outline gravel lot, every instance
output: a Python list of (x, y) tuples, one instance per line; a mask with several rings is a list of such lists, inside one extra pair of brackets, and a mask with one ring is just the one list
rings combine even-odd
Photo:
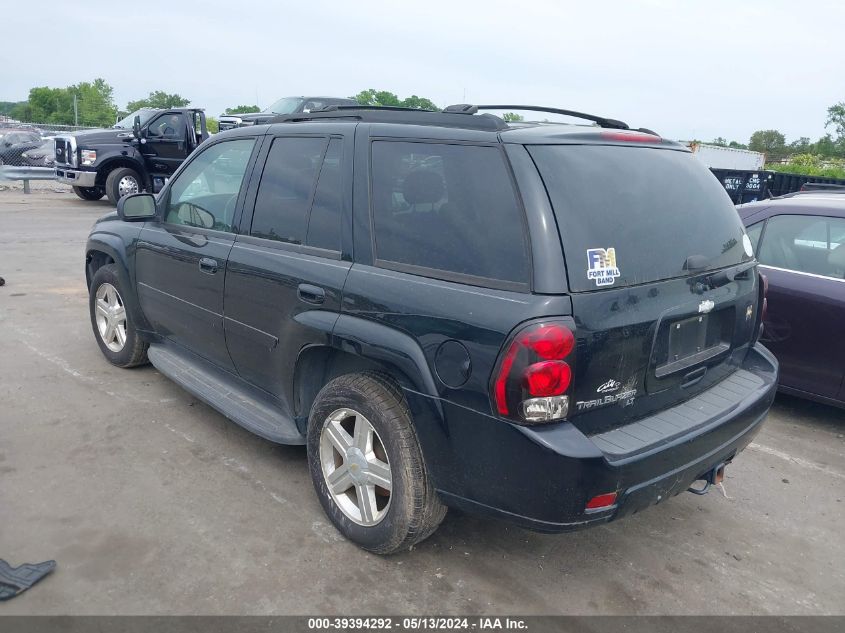
[(409, 553), (384, 558), (368, 554), (341, 539), (322, 513), (311, 486), (303, 447), (279, 447), (247, 433), (148, 367), (125, 371), (111, 367), (100, 355), (89, 324), (83, 266), (84, 241), (91, 225), (110, 205), (80, 201), (72, 194), (42, 189), (28, 196), (14, 190), (0, 191), (0, 274), (7, 282), (0, 290), (0, 556), (15, 564), (56, 558), (58, 571), (31, 590), (0, 607), (0, 614), (277, 614), (300, 613), (383, 614), (477, 613), (556, 614), (845, 614), (845, 411), (780, 396), (761, 434), (727, 471), (726, 490), (701, 497), (686, 494), (618, 523), (568, 535), (541, 535), (451, 512), (436, 535)]

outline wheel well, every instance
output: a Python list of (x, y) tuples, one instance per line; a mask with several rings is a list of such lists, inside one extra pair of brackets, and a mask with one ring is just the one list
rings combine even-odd
[(87, 284), (89, 288), (94, 275), (99, 268), (105, 265), (114, 263), (114, 259), (109, 255), (101, 251), (88, 251), (86, 258), (86, 276)]
[(384, 374), (399, 386), (412, 386), (412, 383), (405, 374), (393, 366), (384, 364), (347, 352), (324, 346), (316, 346), (304, 349), (297, 359), (294, 375), (294, 408), (298, 418), (307, 418), (318, 393), (328, 382), (341, 375), (366, 371), (377, 371)]
[(118, 168), (124, 167), (129, 168), (138, 173), (144, 184), (144, 188), (148, 188), (147, 176), (144, 170), (139, 166), (137, 162), (127, 159), (118, 158), (110, 161), (98, 169), (95, 181), (95, 187), (105, 187), (107, 177), (110, 172)]

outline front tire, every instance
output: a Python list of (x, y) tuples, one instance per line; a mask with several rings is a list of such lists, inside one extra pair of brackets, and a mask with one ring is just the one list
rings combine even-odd
[(440, 501), (429, 478), (407, 404), (400, 389), (384, 375), (368, 372), (341, 376), (328, 383), (318, 394), (310, 414), (307, 437), (309, 469), (320, 502), (329, 519), (346, 538), (365, 549), (378, 554), (388, 554), (407, 549), (431, 535), (443, 520), (447, 509)]
[(101, 351), (108, 361), (114, 365), (125, 368), (132, 367), (146, 363), (148, 344), (140, 339), (132, 321), (124, 299), (127, 295), (118, 276), (116, 264), (108, 264), (99, 268), (93, 277), (89, 293), (89, 311), (94, 334)]
[(95, 201), (101, 199), (105, 194), (104, 190), (99, 187), (80, 187), (74, 186), (73, 189), (74, 193), (80, 198), (87, 201)]
[(137, 172), (129, 168), (116, 168), (110, 172), (106, 179), (105, 192), (110, 202), (115, 205), (123, 196), (140, 192), (143, 188), (141, 179)]

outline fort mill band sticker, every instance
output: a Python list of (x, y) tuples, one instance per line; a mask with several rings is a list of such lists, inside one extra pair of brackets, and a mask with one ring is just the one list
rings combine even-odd
[(606, 249), (603, 248), (587, 249), (588, 269), (587, 273), (588, 279), (594, 279), (597, 286), (600, 287), (613, 285), (615, 281), (621, 274), (617, 266), (615, 248), (611, 247)]

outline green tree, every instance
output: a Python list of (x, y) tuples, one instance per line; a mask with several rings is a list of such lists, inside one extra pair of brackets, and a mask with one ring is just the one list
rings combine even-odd
[(400, 104), (403, 107), (418, 109), (431, 110), (435, 111), (440, 110), (430, 99), (413, 95), (412, 95), (402, 100)]
[(91, 82), (82, 82), (68, 89), (71, 93), (71, 102), (75, 94), (77, 98), (78, 121), (80, 125), (87, 125), (103, 127), (107, 127), (115, 124), (117, 111), (113, 98), (113, 88), (100, 77)]
[(748, 146), (744, 144), (740, 143), (736, 141), (730, 141), (730, 142), (727, 147), (738, 149), (743, 149), (747, 150)]
[(525, 120), (523, 116), (513, 112), (505, 112), (501, 117), (507, 122), (516, 122)]
[(386, 91), (378, 91), (374, 89), (368, 89), (360, 92), (351, 98), (355, 100), (361, 105), (378, 106), (400, 106), (400, 101), (398, 96), (393, 93)]
[(241, 114), (259, 112), (260, 110), (259, 106), (255, 105), (240, 105), (230, 108), (226, 108), (225, 114)]
[(728, 147), (728, 143), (726, 139), (722, 137), (718, 137), (709, 144), (724, 147)]
[[(90, 82), (84, 82), (64, 88), (38, 87), (31, 88), (27, 102), (16, 105), (11, 113), (14, 118), (34, 122), (72, 125), (77, 122), (81, 125), (94, 126), (109, 126), (114, 123), (117, 110), (114, 105), (112, 88), (102, 77)], [(74, 97), (76, 101), (76, 116), (74, 110)]]
[(845, 139), (845, 102), (839, 102), (829, 107), (827, 111), (828, 115), (825, 123), (825, 127), (834, 126), (838, 139)]
[(789, 143), (787, 147), (790, 154), (796, 155), (801, 154), (807, 154), (811, 153), (811, 142), (809, 137), (800, 137), (800, 138)]
[(12, 111), (17, 107), (21, 106), (26, 105), (27, 102), (0, 101), (0, 114), (7, 116), (11, 116)]
[(836, 156), (838, 153), (838, 148), (836, 143), (830, 134), (827, 134), (811, 145), (810, 149), (811, 153), (826, 157)]
[(190, 100), (183, 97), (177, 94), (169, 94), (163, 91), (154, 91), (146, 98), (135, 101), (131, 101), (127, 104), (126, 108), (130, 113), (142, 108), (148, 108), (163, 109), (185, 107), (190, 104)]
[(774, 160), (785, 156), (785, 138), (783, 134), (776, 130), (759, 130), (752, 133), (749, 143), (749, 150), (765, 153), (768, 160)]
[(413, 95), (404, 99), (400, 99), (396, 94), (388, 91), (380, 91), (373, 89), (369, 89), (359, 92), (357, 95), (350, 97), (362, 105), (377, 106), (386, 106), (405, 107), (418, 109), (435, 110), (440, 110), (430, 99)]
[(219, 129), (219, 123), (217, 119), (213, 117), (206, 117), (206, 126), (208, 132), (214, 134), (218, 133)]

